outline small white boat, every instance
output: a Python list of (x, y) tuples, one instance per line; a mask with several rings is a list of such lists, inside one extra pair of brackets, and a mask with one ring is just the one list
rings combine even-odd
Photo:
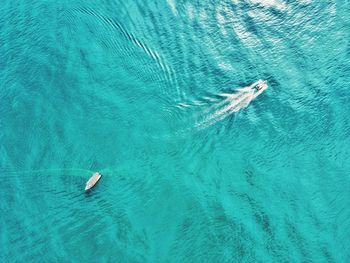
[(102, 175), (100, 173), (96, 172), (89, 178), (90, 179), (86, 182), (85, 191), (86, 191), (94, 187), (96, 184), (100, 179)]

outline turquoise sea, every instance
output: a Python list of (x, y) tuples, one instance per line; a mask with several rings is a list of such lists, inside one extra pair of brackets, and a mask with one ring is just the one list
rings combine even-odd
[[(292, 262), (350, 262), (350, 2), (346, 0), (244, 0), (191, 1), (187, 0), (80, 0), (76, 1), (60, 0), (2, 0), (0, 11), (0, 262)], [(102, 180), (89, 192), (84, 192), (85, 183), (95, 170), (101, 172)], [(268, 88), (255, 98), (249, 92), (256, 92), (252, 85), (260, 79), (267, 81)]]

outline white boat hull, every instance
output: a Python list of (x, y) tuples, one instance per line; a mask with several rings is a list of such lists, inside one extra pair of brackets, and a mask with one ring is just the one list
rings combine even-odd
[(100, 180), (101, 176), (101, 174), (97, 172), (95, 173), (94, 173), (86, 183), (85, 190), (86, 191), (94, 187), (99, 180)]

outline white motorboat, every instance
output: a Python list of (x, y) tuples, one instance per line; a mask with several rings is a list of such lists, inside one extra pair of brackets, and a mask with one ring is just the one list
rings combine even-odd
[(95, 172), (89, 179), (86, 183), (85, 190), (86, 191), (94, 187), (100, 179), (102, 175), (98, 172)]

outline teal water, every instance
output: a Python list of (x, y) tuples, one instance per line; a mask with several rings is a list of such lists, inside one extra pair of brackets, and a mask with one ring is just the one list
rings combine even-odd
[[(348, 0), (314, 1), (253, 0), (249, 1), (155, 1), (90, 1), (40, 0), (14, 1), (4, 0), (0, 7), (0, 262), (350, 262), (350, 90), (350, 4)], [(268, 89), (252, 101), (247, 96), (241, 104), (236, 98), (243, 96), (239, 89), (251, 85), (260, 79), (267, 80)], [(85, 182), (95, 170), (104, 174), (98, 185), (90, 192), (84, 193)]]

